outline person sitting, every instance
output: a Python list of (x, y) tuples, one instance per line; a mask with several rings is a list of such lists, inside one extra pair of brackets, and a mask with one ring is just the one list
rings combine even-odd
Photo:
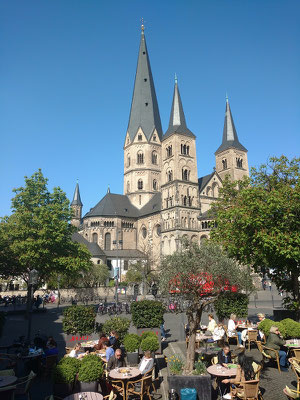
[(104, 347), (104, 342), (108, 343), (109, 341), (109, 340), (105, 334), (103, 333), (101, 333), (99, 338), (98, 345), (97, 343), (94, 347), (95, 350), (102, 350)]
[(144, 355), (141, 360), (138, 366), (138, 368), (143, 376), (145, 374), (153, 368), (154, 364), (154, 360), (151, 356), (151, 352), (148, 350), (144, 352)]
[(218, 341), (222, 339), (224, 337), (225, 333), (225, 331), (223, 326), (220, 322), (216, 327), (213, 332), (213, 339), (214, 341)]
[(236, 324), (235, 322), (236, 316), (235, 314), (231, 314), (228, 323), (228, 337), (231, 337), (237, 335), (238, 337), (238, 342), (241, 347), (242, 345), (242, 343), (241, 332), (237, 332), (236, 329)]
[[(265, 336), (263, 332), (264, 331), (259, 330), (258, 333), (257, 340), (259, 341), (263, 341)], [(258, 320), (259, 318), (259, 323), (263, 321), (264, 319), (265, 321), (265, 314), (261, 313), (259, 313), (258, 315), (257, 313)]]
[(233, 392), (235, 394), (242, 391), (242, 387), (240, 386), (240, 382), (254, 380), (255, 378), (255, 373), (252, 364), (252, 359), (249, 357), (245, 356), (245, 352), (243, 350), (238, 356), (238, 360), (237, 373), (235, 377), (230, 379), (226, 379), (222, 380), (223, 385), (224, 384), (228, 384), (228, 383), (232, 384), (234, 388)]
[(57, 344), (54, 340), (53, 337), (52, 339), (47, 341), (47, 345), (45, 350), (44, 351), (46, 357), (49, 356), (54, 355), (58, 355), (58, 351)]
[(126, 367), (126, 363), (123, 357), (121, 349), (116, 349), (115, 353), (109, 358), (107, 365), (107, 370), (110, 371), (116, 368), (125, 367)]
[(212, 333), (212, 335), (214, 331), (217, 326), (217, 324), (212, 314), (210, 314), (208, 315), (209, 321), (207, 328), (207, 331)]
[(79, 353), (81, 349), (81, 344), (79, 343), (77, 343), (71, 351), (68, 356), (74, 358), (79, 358), (79, 359), (83, 357), (86, 354), (84, 353), (79, 354)]
[(227, 366), (223, 364), (228, 364), (232, 362), (231, 351), (230, 352), (230, 347), (228, 343), (224, 343), (222, 347), (222, 350), (219, 351), (217, 356), (218, 358), (218, 364), (220, 364), (225, 366)]
[(118, 334), (116, 331), (111, 331), (109, 339), (110, 346), (112, 346), (115, 351), (118, 347), (119, 349), (120, 344)]
[(103, 342), (103, 346), (105, 350), (105, 357), (104, 361), (108, 362), (110, 358), (114, 355), (114, 351), (112, 347), (109, 342)]
[[(287, 364), (287, 354), (285, 351), (281, 350), (281, 346), (284, 346), (285, 342), (277, 326), (272, 326), (270, 329), (270, 333), (267, 339), (266, 345), (265, 346), (271, 349), (277, 350), (279, 354), (279, 362), (281, 371), (287, 372), (288, 371)], [(274, 357), (274, 352), (271, 351), (273, 350), (269, 350), (265, 349), (266, 353), (273, 357)]]

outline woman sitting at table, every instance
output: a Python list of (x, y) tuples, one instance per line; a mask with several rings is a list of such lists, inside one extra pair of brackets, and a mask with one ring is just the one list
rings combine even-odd
[[(267, 339), (266, 345), (265, 346), (271, 349), (277, 350), (279, 354), (279, 362), (281, 371), (288, 372), (287, 364), (286, 359), (287, 361), (287, 354), (285, 351), (281, 350), (281, 346), (284, 346), (285, 342), (283, 339), (277, 326), (272, 326), (270, 329), (270, 333)], [(273, 350), (269, 350), (265, 349), (266, 353), (273, 357), (274, 357), (274, 352), (271, 351)]]
[(218, 341), (222, 339), (224, 337), (225, 333), (225, 331), (223, 326), (220, 322), (216, 327), (213, 332), (213, 339), (214, 341)]
[(238, 355), (237, 375), (234, 378), (221, 380), (223, 381), (221, 382), (225, 384), (231, 383), (234, 389), (233, 391), (234, 393), (235, 394), (242, 391), (242, 387), (239, 382), (254, 380), (255, 378), (255, 373), (252, 364), (252, 359), (246, 356), (244, 351)]
[(108, 343), (109, 341), (109, 340), (105, 334), (103, 333), (101, 333), (99, 338), (98, 345), (97, 343), (94, 347), (95, 350), (100, 350), (104, 349), (104, 342)]
[(57, 344), (54, 340), (53, 338), (50, 340), (48, 340), (47, 345), (47, 346), (44, 352), (46, 357), (49, 356), (54, 355), (58, 355), (58, 351)]
[(148, 350), (144, 352), (144, 355), (139, 364), (138, 367), (138, 368), (143, 376), (145, 374), (152, 369), (154, 364), (154, 360), (151, 356), (151, 351)]
[(84, 357), (85, 353), (83, 353), (79, 354), (79, 353), (81, 349), (81, 344), (79, 343), (77, 343), (71, 351), (68, 356), (73, 358), (77, 358), (79, 359), (83, 357)]
[(213, 334), (214, 331), (217, 326), (217, 324), (212, 314), (210, 314), (208, 315), (209, 321), (207, 328), (207, 331), (211, 332)]
[(236, 326), (237, 327), (235, 322), (236, 316), (235, 314), (231, 314), (228, 323), (228, 337), (231, 337), (237, 335), (238, 337), (238, 341), (240, 346), (242, 346), (241, 332), (237, 332), (236, 330)]
[(222, 347), (222, 350), (219, 351), (217, 356), (218, 358), (218, 364), (220, 364), (226, 367), (227, 366), (223, 364), (227, 364), (232, 363), (231, 353), (229, 344), (228, 343), (224, 343)]

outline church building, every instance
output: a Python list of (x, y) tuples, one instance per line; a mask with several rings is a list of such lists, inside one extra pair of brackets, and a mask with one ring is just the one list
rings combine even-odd
[(82, 217), (82, 204), (78, 182), (71, 205), (74, 212), (72, 223), (79, 229), (73, 236), (74, 240), (84, 243), (90, 249), (94, 263), (106, 263), (112, 272), (112, 278), (117, 274), (123, 280), (130, 263), (146, 259), (156, 266), (162, 256), (171, 254), (179, 248), (181, 238), (185, 236), (190, 240), (199, 243), (209, 237), (210, 223), (208, 212), (211, 205), (218, 197), (222, 181), (228, 174), (233, 181), (249, 175), (247, 156), (247, 150), (239, 141), (227, 98), (222, 143), (215, 153), (215, 166), (212, 173), (198, 178), (196, 151), (196, 136), (188, 127), (176, 77), (168, 130), (163, 132), (143, 26), (142, 29), (134, 88), (128, 125), (124, 142), (124, 193), (118, 194), (108, 193)]

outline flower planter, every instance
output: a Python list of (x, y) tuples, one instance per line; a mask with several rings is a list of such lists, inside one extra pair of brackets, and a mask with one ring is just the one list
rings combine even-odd
[(71, 394), (73, 392), (73, 388), (74, 384), (60, 383), (56, 383), (54, 384), (53, 385), (53, 392), (55, 396), (59, 397), (64, 398)]
[(98, 392), (98, 382), (96, 381), (92, 381), (94, 382), (79, 382), (80, 391), (83, 392)]
[(211, 400), (211, 376), (207, 374), (208, 375), (174, 375), (170, 374), (170, 371), (168, 367), (168, 375), (167, 379), (169, 387), (169, 390), (174, 389), (180, 396), (180, 390), (184, 388), (195, 388), (197, 392), (197, 400)]
[(152, 328), (137, 328), (137, 333), (140, 337), (142, 334), (142, 333), (152, 331), (155, 333), (158, 339), (159, 344), (159, 348), (158, 349), (155, 353), (156, 354), (162, 354), (161, 343), (161, 331), (159, 327), (156, 327)]
[(139, 361), (139, 353), (137, 352), (127, 352), (126, 357), (127, 357), (127, 361), (130, 366), (138, 365)]

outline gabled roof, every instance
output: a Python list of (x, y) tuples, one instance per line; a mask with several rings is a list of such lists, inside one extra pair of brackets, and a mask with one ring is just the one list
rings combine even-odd
[(84, 217), (101, 216), (116, 217), (114, 216), (125, 217), (132, 217), (137, 218), (139, 213), (138, 209), (132, 205), (129, 199), (126, 195), (113, 194), (109, 192), (87, 213), (86, 213)]
[(175, 133), (181, 134), (195, 138), (195, 136), (187, 127), (184, 113), (182, 103), (178, 86), (177, 78), (175, 76), (175, 83), (174, 90), (173, 99), (168, 129), (162, 138), (164, 139)]
[(162, 129), (160, 116), (153, 79), (150, 64), (145, 37), (143, 29), (142, 31), (137, 66), (135, 81), (130, 114), (128, 128), (127, 130), (131, 141), (133, 140), (139, 128), (142, 129), (148, 141), (149, 141), (155, 128), (161, 141), (162, 135)]
[(139, 211), (139, 216), (143, 216), (153, 214), (161, 211), (161, 194), (162, 193), (158, 192), (150, 199), (148, 203), (143, 206)]
[(97, 243), (87, 241), (82, 235), (77, 232), (76, 232), (72, 234), (72, 240), (75, 242), (80, 243), (86, 246), (90, 252), (93, 257), (101, 256), (105, 256), (105, 254), (102, 249), (101, 249)]
[(201, 192), (205, 187), (214, 175), (215, 173), (215, 171), (213, 172), (212, 173), (199, 178), (198, 177), (198, 181), (199, 191), (201, 195)]
[(219, 147), (215, 153), (216, 154), (230, 148), (233, 148), (247, 152), (247, 149), (239, 142), (238, 137), (233, 120), (229, 103), (228, 98), (226, 98), (226, 105), (225, 116), (223, 132), (223, 138), (221, 146)]
[(81, 206), (83, 205), (81, 201), (79, 188), (79, 184), (77, 182), (75, 189), (73, 199), (71, 203), (71, 205), (76, 205)]

